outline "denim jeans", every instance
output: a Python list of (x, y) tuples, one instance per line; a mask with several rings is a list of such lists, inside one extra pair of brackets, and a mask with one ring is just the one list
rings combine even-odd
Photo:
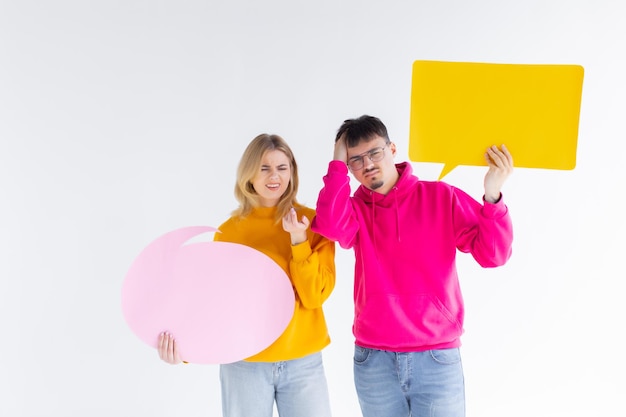
[(354, 372), (355, 384), (363, 417), (465, 417), (465, 398), (464, 379), (459, 348), (424, 351), (420, 352), (393, 352), (369, 349), (355, 346), (354, 363)]
[(222, 412), (224, 417), (272, 417), (274, 401), (280, 417), (331, 417), (327, 384), (323, 366), (322, 356), (319, 352), (299, 359), (277, 362), (249, 362), (243, 361), (220, 365), (220, 375), (222, 395)]

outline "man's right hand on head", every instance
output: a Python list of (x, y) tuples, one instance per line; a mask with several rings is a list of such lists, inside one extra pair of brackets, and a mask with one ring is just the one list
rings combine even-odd
[(347, 148), (344, 135), (343, 135), (335, 142), (334, 155), (334, 160), (338, 160), (342, 161), (347, 164)]

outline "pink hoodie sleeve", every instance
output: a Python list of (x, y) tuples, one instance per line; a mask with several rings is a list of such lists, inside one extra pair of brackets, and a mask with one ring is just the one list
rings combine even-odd
[(496, 267), (505, 264), (510, 257), (512, 252), (513, 231), (511, 218), (502, 197), (497, 203), (493, 204), (486, 202), (482, 205), (460, 190), (455, 188), (456, 201), (454, 212), (457, 247), (462, 252), (469, 252), (482, 267)]
[(334, 160), (329, 163), (327, 175), (323, 176), (324, 186), (320, 192), (317, 200), (316, 213), (311, 226), (312, 231), (324, 236), (330, 240), (338, 242), (342, 248), (346, 249), (350, 248), (354, 245), (357, 232), (359, 227), (350, 198), (351, 192), (347, 166), (343, 162)]

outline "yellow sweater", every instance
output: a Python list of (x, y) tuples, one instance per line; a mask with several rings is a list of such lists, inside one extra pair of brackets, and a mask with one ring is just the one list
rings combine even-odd
[[(268, 348), (245, 360), (255, 362), (272, 362), (296, 359), (320, 351), (331, 342), (325, 321), (322, 305), (334, 289), (335, 283), (334, 243), (310, 230), (307, 231), (308, 240), (295, 246), (291, 245), (290, 234), (284, 231), (281, 223), (275, 224), (276, 208), (258, 207), (250, 215), (244, 218), (232, 217), (222, 224), (214, 236), (214, 240), (243, 244), (258, 250), (273, 259), (289, 276), (295, 293), (295, 309), (293, 317), (283, 334)], [(300, 219), (304, 214), (311, 222), (315, 214), (314, 210), (303, 206), (295, 206)]]

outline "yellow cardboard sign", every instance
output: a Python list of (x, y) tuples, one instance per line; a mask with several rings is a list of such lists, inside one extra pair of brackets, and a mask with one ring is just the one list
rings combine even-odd
[(577, 65), (554, 65), (500, 64), (430, 61), (415, 61), (413, 65), (410, 124), (409, 158), (416, 162), (436, 162), (445, 164), (439, 180), (459, 165), (487, 166), (483, 154), (488, 146), (505, 144), (512, 154), (515, 167), (542, 168), (570, 170), (576, 166), (576, 153), (584, 67)]

